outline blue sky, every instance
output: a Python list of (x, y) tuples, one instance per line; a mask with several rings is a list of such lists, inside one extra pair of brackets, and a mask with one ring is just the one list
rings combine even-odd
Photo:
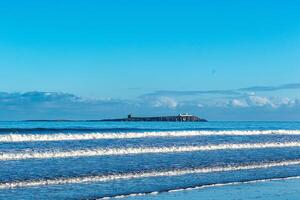
[(203, 116), (212, 120), (300, 120), (300, 88), (299, 84), (300, 66), (300, 1), (245, 1), (241, 0), (213, 1), (157, 1), (96, 0), (76, 1), (33, 0), (23, 1), (0, 1), (0, 67), (1, 71), (0, 88), (0, 120), (32, 118), (97, 118), (122, 116), (129, 112), (140, 115), (167, 114), (182, 112), (189, 112)]

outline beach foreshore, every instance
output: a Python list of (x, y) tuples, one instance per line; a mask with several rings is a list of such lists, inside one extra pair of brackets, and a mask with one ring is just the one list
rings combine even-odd
[(191, 189), (177, 190), (160, 193), (147, 194), (145, 195), (138, 194), (123, 198), (129, 200), (187, 200), (185, 199), (193, 200), (197, 200), (201, 199), (208, 200), (267, 200), (295, 200), (300, 198), (300, 178), (298, 177), (296, 178), (285, 179), (279, 180), (270, 180), (253, 182), (232, 184), (227, 184), (216, 186), (206, 187), (195, 189), (189, 188)]

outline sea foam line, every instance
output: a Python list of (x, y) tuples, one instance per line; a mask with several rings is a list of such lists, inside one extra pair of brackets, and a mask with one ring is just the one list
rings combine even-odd
[(147, 172), (129, 173), (123, 174), (101, 175), (96, 176), (76, 177), (69, 178), (49, 179), (40, 180), (24, 181), (14, 182), (0, 183), (0, 189), (10, 189), (24, 187), (35, 187), (49, 185), (72, 184), (77, 184), (99, 182), (105, 182), (119, 180), (137, 179), (142, 178), (159, 177), (163, 177), (168, 176), (166, 177), (181, 176), (191, 174), (195, 174), (210, 173), (231, 171), (246, 170), (267, 168), (276, 167), (280, 167), (294, 165), (300, 165), (300, 160), (289, 160), (291, 161), (286, 161), (263, 163), (235, 166), (217, 167), (203, 168), (183, 169), (179, 170), (157, 171)]
[(204, 151), (227, 150), (250, 149), (276, 148), (300, 147), (300, 142), (288, 142), (284, 143), (255, 143), (233, 144), (205, 145), (206, 146), (180, 146), (158, 147), (145, 147), (123, 148), (104, 148), (88, 149), (65, 151), (39, 151), (8, 153), (0, 153), (0, 161), (14, 160), (35, 159), (63, 158), (74, 157), (80, 157), (103, 156), (121, 155), (138, 154), (144, 154), (167, 153), (180, 153), (187, 152)]
[(142, 193), (133, 193), (129, 194), (112, 196), (108, 196), (97, 198), (97, 200), (117, 199), (119, 199), (137, 196), (156, 195), (163, 193), (170, 193), (184, 191), (198, 190), (207, 188), (218, 187), (229, 186), (233, 185), (250, 184), (266, 182), (277, 181), (287, 180), (300, 179), (300, 176), (290, 176), (292, 177), (279, 178), (259, 179), (247, 181), (239, 181), (235, 182), (223, 183), (210, 184), (192, 187), (185, 188), (175, 189), (164, 191), (158, 191)]
[(138, 138), (161, 137), (181, 137), (204, 136), (238, 136), (261, 135), (275, 135), (273, 134), (282, 135), (300, 135), (300, 130), (247, 130), (239, 130), (217, 131), (207, 131), (203, 130), (199, 131), (186, 131), (173, 131), (145, 132), (113, 133), (86, 133), (80, 134), (76, 133), (68, 134), (64, 133), (48, 134), (0, 134), (0, 142), (27, 142), (50, 141), (56, 141), (77, 140), (114, 139), (127, 139)]

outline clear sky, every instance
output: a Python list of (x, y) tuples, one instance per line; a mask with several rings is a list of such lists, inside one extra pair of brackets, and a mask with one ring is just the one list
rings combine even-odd
[[(244, 119), (251, 119), (260, 112), (265, 113), (267, 109), (273, 108), (262, 120), (281, 120), (280, 113), (284, 113), (284, 119), (300, 120), (300, 114), (288, 112), (299, 107), (300, 91), (300, 23), (300, 1), (268, 0), (264, 1), (224, 0), (210, 1), (174, 0), (170, 1), (148, 0), (42, 0), (11, 0), (0, 2), (0, 89), (3, 93), (0, 97), (1, 119), (17, 119), (26, 117), (61, 118), (72, 116), (79, 118), (97, 118), (122, 115), (132, 109), (138, 114), (176, 113), (183, 111), (206, 115), (213, 119), (226, 119), (223, 113), (230, 114), (235, 113), (233, 120)], [(85, 115), (60, 113), (54, 114), (53, 109), (43, 107), (44, 103), (49, 103), (49, 98), (37, 105), (36, 99), (27, 99), (38, 109), (45, 109), (44, 115), (28, 115), (30, 105), (16, 103), (29, 91), (37, 95), (60, 96), (72, 94), (85, 103), (86, 110), (96, 110), (97, 113), (86, 111)], [(255, 86), (276, 87), (273, 91), (239, 90)], [(66, 108), (67, 104), (51, 98), (51, 105)], [(218, 94), (215, 90), (223, 91), (234, 90), (238, 95)], [(94, 106), (104, 102), (108, 103), (97, 110)], [(284, 106), (293, 104), (293, 108), (284, 112), (280, 109), (289, 109)], [(122, 104), (116, 109), (115, 100)], [(260, 99), (259, 103), (252, 99)]]

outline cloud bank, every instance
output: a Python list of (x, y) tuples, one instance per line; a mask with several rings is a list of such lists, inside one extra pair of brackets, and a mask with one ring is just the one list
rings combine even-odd
[[(300, 120), (300, 102), (299, 98), (295, 96), (285, 97), (272, 95), (274, 91), (285, 90), (295, 90), (300, 89), (300, 84), (288, 84), (277, 86), (257, 86), (253, 87), (229, 90), (186, 91), (158, 91), (142, 95), (135, 99), (94, 99), (84, 98), (73, 94), (58, 92), (40, 92), (36, 91), (30, 92), (20, 92), (10, 93), (4, 92), (0, 93), (0, 120), (50, 119), (99, 119), (115, 117), (123, 117), (130, 113), (137, 115), (149, 116), (150, 115), (168, 115), (188, 112), (212, 120)], [(271, 95), (266, 95), (260, 94), (261, 92), (272, 93)]]
[(287, 84), (276, 86), (257, 86), (246, 88), (242, 88), (238, 90), (243, 91), (252, 91), (256, 92), (261, 91), (267, 92), (268, 91), (273, 91), (286, 90), (291, 89), (289, 90), (296, 89), (300, 89), (300, 83), (295, 83), (291, 84)]
[(240, 95), (245, 93), (245, 92), (249, 93), (254, 92), (271, 92), (283, 90), (299, 90), (300, 88), (300, 83), (295, 83), (291, 84), (286, 84), (275, 86), (254, 86), (246, 88), (242, 88), (225, 90), (208, 90), (188, 91), (181, 91), (167, 90), (163, 90), (155, 91), (155, 92), (142, 95), (141, 97), (152, 96), (159, 96), (163, 95), (170, 96), (187, 96), (208, 95)]

